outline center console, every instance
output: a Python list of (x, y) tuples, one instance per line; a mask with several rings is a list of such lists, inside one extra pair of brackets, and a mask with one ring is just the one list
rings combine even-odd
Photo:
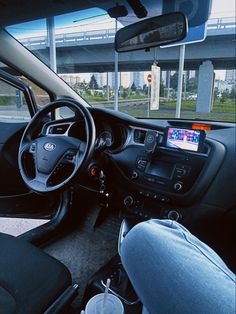
[(175, 201), (190, 191), (200, 174), (206, 162), (209, 152), (209, 146), (206, 145), (205, 140), (205, 132), (200, 130), (196, 130), (180, 128), (174, 128), (169, 127), (161, 137), (156, 131), (147, 131), (144, 140), (144, 147), (136, 157), (135, 164), (131, 174), (131, 180), (141, 186), (145, 187), (145, 189), (139, 188), (139, 194), (156, 199), (160, 199), (164, 202), (168, 202)]
[(133, 127), (131, 131), (129, 140), (123, 150), (112, 155), (110, 159), (114, 165), (113, 178), (116, 177), (120, 193), (120, 206), (125, 208), (124, 213), (130, 215), (144, 219), (156, 218), (165, 219), (165, 218), (177, 220), (185, 219), (187, 216), (185, 209), (195, 206), (202, 198), (208, 190), (209, 186), (214, 179), (225, 157), (225, 149), (224, 145), (217, 141), (210, 138), (210, 135), (205, 139), (205, 131), (188, 128), (176, 127), (170, 127), (160, 131)]

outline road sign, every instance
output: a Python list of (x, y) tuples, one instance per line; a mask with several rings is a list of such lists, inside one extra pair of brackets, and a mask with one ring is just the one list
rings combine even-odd
[(190, 44), (198, 42), (204, 41), (206, 37), (207, 26), (206, 23), (198, 26), (188, 28), (188, 33), (186, 37), (181, 41), (179, 41), (175, 43), (163, 46), (160, 47), (162, 48), (167, 48), (171, 47), (184, 45), (186, 44)]
[(152, 64), (152, 76), (151, 91), (150, 106), (150, 110), (158, 110), (159, 108), (159, 102), (160, 84), (160, 67), (154, 64), (153, 66)]
[(147, 80), (148, 84), (151, 84), (152, 80), (152, 74), (149, 73), (147, 76)]
[(189, 25), (187, 36), (181, 41), (168, 45), (163, 46), (160, 48), (166, 48), (170, 47), (177, 46), (199, 42), (204, 40), (206, 36), (207, 25), (207, 21), (211, 7), (211, 0), (200, 1), (192, 0), (167, 0), (169, 1), (164, 1), (163, 6), (163, 13), (167, 13), (173, 11), (179, 11), (183, 12), (186, 16), (188, 21), (188, 27)]
[(184, 13), (188, 20), (188, 24), (190, 28), (201, 25), (205, 24), (207, 22), (211, 9), (212, 0), (203, 0), (205, 1), (199, 0), (167, 0), (163, 1), (163, 11), (162, 9), (163, 14), (173, 12), (179, 11), (183, 13)]

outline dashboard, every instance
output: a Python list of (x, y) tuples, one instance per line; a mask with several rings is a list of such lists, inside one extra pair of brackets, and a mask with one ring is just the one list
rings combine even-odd
[[(98, 179), (95, 175), (91, 177), (91, 169), (103, 170), (106, 175), (108, 188), (113, 198), (113, 204), (129, 214), (147, 219), (152, 218), (168, 218), (176, 220), (191, 220), (198, 216), (205, 215), (209, 208), (214, 211), (223, 211), (235, 205), (234, 190), (235, 186), (235, 168), (233, 161), (235, 157), (235, 125), (230, 123), (208, 122), (195, 122), (187, 120), (164, 120), (136, 119), (124, 114), (105, 109), (91, 108), (90, 110), (95, 122), (96, 130), (96, 142), (94, 156), (84, 177), (84, 186), (94, 189), (98, 188)], [(71, 119), (58, 120), (44, 124), (43, 132), (55, 136), (73, 136), (86, 141), (85, 126), (82, 117), (75, 120)]]

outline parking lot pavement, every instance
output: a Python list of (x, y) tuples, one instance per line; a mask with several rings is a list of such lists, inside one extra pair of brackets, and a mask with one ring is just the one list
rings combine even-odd
[(44, 220), (42, 219), (38, 220), (34, 219), (11, 218), (0, 217), (0, 232), (9, 234), (15, 236), (17, 236), (27, 231), (28, 231), (48, 222), (48, 220)]

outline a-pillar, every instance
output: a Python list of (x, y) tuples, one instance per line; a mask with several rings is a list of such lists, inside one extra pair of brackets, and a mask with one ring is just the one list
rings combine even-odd
[(214, 68), (212, 62), (208, 60), (209, 61), (205, 61), (200, 65), (199, 69), (198, 82), (197, 101), (196, 108), (196, 112), (201, 112), (208, 113), (211, 111), (212, 107), (213, 96), (214, 82)]

